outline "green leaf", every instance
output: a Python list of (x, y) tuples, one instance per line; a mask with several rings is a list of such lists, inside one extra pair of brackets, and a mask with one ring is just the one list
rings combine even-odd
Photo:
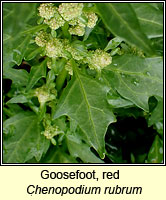
[(32, 87), (33, 89), (33, 86), (37, 83), (40, 78), (45, 77), (46, 77), (46, 69), (47, 59), (44, 60), (44, 61), (36, 65), (31, 67), (31, 69), (28, 82), (26, 89), (26, 91), (29, 91)]
[(37, 45), (29, 45), (27, 49), (26, 50), (24, 57), (24, 60), (27, 61), (34, 59), (36, 56), (42, 52), (42, 47), (38, 47)]
[(30, 159), (34, 157), (39, 161), (41, 158), (43, 154), (45, 154), (49, 146), (49, 142), (44, 136), (40, 134), (40, 125), (39, 125), (37, 120), (37, 116), (35, 115), (31, 112), (26, 111), (26, 112), (19, 113), (8, 119), (4, 122), (4, 129), (6, 133), (9, 128), (10, 131), (10, 127), (13, 127), (13, 133), (8, 132), (8, 136), (4, 139), (4, 158), (3, 162), (6, 163), (23, 163)]
[(153, 111), (148, 121), (148, 125), (151, 126), (157, 122), (164, 120), (163, 119), (163, 99), (161, 97), (157, 97), (158, 102), (157, 105)]
[(7, 115), (9, 117), (16, 115), (18, 113), (23, 111), (23, 110), (19, 105), (15, 104), (8, 104), (6, 108), (4, 105), (3, 110), (3, 114)]
[(85, 28), (85, 35), (84, 33), (83, 41), (86, 41), (93, 30), (92, 28), (86, 27)]
[(13, 83), (14, 84), (18, 86), (26, 86), (28, 82), (29, 76), (28, 72), (22, 69), (5, 68), (4, 68), (3, 73), (4, 78), (11, 79)]
[(154, 126), (159, 134), (163, 137), (163, 98), (157, 96), (156, 98), (158, 102), (157, 105), (153, 111), (152, 111), (151, 115), (148, 120), (148, 126), (150, 126), (154, 125)]
[[(6, 68), (14, 66), (15, 62), (18, 63), (19, 64), (21, 59), (23, 58), (23, 54), (26, 48), (22, 48), (27, 46), (29, 40), (29, 36), (26, 37), (25, 35), (20, 35), (22, 31), (24, 31), (28, 25), (29, 20), (32, 18), (36, 11), (36, 3), (18, 3), (20, 4), (12, 3), (3, 3), (3, 67)], [(22, 46), (19, 50), (20, 54), (15, 54), (14, 59), (17, 59), (14, 63), (13, 60), (13, 56), (14, 52), (13, 49), (17, 49), (22, 42)]]
[(105, 25), (115, 36), (119, 36), (120, 37), (132, 45), (134, 45), (141, 49), (148, 54), (153, 54), (152, 47), (151, 49), (150, 42), (142, 31), (141, 29), (136, 15), (130, 4), (126, 3), (96, 3), (96, 6), (101, 17)]
[(109, 92), (107, 97), (108, 101), (108, 102), (111, 106), (111, 107), (115, 108), (119, 108), (123, 107), (122, 108), (133, 106), (133, 103), (130, 101), (126, 99), (125, 99), (119, 95), (117, 94), (119, 93), (117, 93), (111, 89)]
[(59, 147), (55, 147), (48, 151), (48, 152), (41, 162), (39, 163), (78, 163), (71, 155), (67, 154), (63, 148), (64, 147), (57, 146)]
[(141, 28), (147, 36), (148, 38), (152, 38), (161, 37), (163, 36), (163, 15), (162, 11), (156, 9), (148, 3), (131, 3), (132, 6), (137, 15), (137, 17), (141, 26)]
[(20, 95), (16, 96), (12, 98), (8, 101), (7, 100), (7, 104), (12, 103), (25, 103), (29, 101), (27, 97), (28, 96), (23, 95)]
[(14, 54), (13, 52), (13, 62), (18, 65), (19, 65), (21, 64), (24, 57), (24, 55), (26, 51), (26, 49), (30, 41), (31, 37), (31, 35), (27, 35), (25, 38), (25, 36), (22, 38), (19, 37), (18, 39), (19, 41), (20, 42), (16, 41), (16, 47), (17, 48), (13, 49)]
[(73, 157), (78, 158), (78, 157), (85, 163), (104, 163), (104, 162), (92, 153), (89, 146), (81, 141), (81, 139), (80, 141), (77, 135), (77, 137), (72, 135), (67, 135), (67, 145), (70, 153)]
[(159, 137), (157, 134), (152, 145), (148, 154), (148, 158), (146, 162), (147, 163), (163, 163), (163, 143)]
[(33, 34), (43, 29), (46, 30), (48, 27), (48, 25), (44, 24), (40, 24), (42, 25), (37, 25), (29, 28), (29, 27), (25, 29), (25, 30), (21, 32), (22, 35), (29, 34)]
[(155, 126), (154, 127), (161, 136), (162, 138), (164, 134), (163, 124), (163, 120), (161, 121), (159, 121), (154, 124)]
[(108, 43), (104, 50), (107, 51), (111, 49), (115, 49), (123, 40), (119, 37), (114, 37), (116, 38), (111, 39)]
[(86, 53), (88, 53), (85, 45), (84, 42), (77, 40), (76, 40), (72, 42), (71, 45), (73, 48), (77, 50), (80, 55), (85, 57), (89, 54)]
[(107, 67), (102, 71), (103, 73), (103, 77), (107, 84), (114, 88), (122, 97), (129, 100), (139, 107), (146, 111), (150, 110), (149, 109), (148, 101), (149, 97), (154, 96), (158, 96), (162, 97), (163, 93), (163, 69), (162, 58), (158, 57), (150, 58), (141, 58), (136, 56), (130, 55), (125, 55), (114, 58), (113, 63)]
[(161, 10), (159, 9), (163, 10), (163, 3), (148, 3), (149, 5), (158, 10)]
[(84, 133), (87, 139), (87, 143), (95, 149), (99, 154), (102, 159), (104, 157), (105, 149), (104, 137), (106, 132), (107, 127), (110, 123), (115, 122), (115, 117), (110, 109), (106, 100), (106, 96), (107, 90), (100, 82), (88, 76), (83, 74), (75, 67), (75, 74), (72, 79), (67, 86), (64, 91), (57, 106), (55, 113), (53, 113), (53, 119), (57, 118), (63, 115), (67, 115), (71, 118), (75, 120)]
[(3, 3), (3, 29), (4, 33), (9, 35), (12, 37), (16, 36), (17, 35), (27, 27), (28, 21), (32, 18), (36, 11), (36, 3), (18, 3), (20, 4), (12, 3)]
[(153, 48), (154, 48), (157, 54), (157, 55), (162, 56), (163, 56), (163, 37), (159, 37), (161, 38), (155, 38), (151, 39)]

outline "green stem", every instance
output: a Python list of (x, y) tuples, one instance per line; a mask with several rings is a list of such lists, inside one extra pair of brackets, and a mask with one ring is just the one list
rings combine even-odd
[(32, 110), (33, 111), (37, 114), (38, 114), (39, 110), (39, 108), (38, 107), (34, 105), (32, 101), (30, 101), (29, 100), (28, 105)]
[(60, 27), (62, 28), (62, 30), (64, 37), (71, 41), (71, 36), (68, 30), (69, 28), (69, 24), (67, 22), (63, 25), (65, 26)]
[(64, 67), (60, 74), (58, 76), (56, 80), (56, 88), (58, 92), (61, 90), (63, 86), (67, 75), (67, 71), (66, 71), (65, 67)]

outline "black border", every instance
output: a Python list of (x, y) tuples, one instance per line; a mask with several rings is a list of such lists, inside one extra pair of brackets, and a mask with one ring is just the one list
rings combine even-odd
[[(163, 93), (164, 94), (163, 99), (163, 124), (164, 130), (163, 135), (164, 133), (163, 144), (163, 151), (164, 149), (163, 156), (163, 163), (159, 164), (160, 163), (152, 164), (153, 163), (147, 164), (121, 164), (102, 164), (96, 163), (86, 164), (82, 163), (74, 164), (70, 163), (66, 164), (58, 163), (52, 163), (46, 164), (42, 163), (38, 164), (29, 163), (31, 164), (19, 163), (20, 164), (12, 163), (4, 164), (3, 161), (3, 119), (3, 111), (2, 106), (3, 102), (2, 97), (3, 97), (2, 90), (3, 86), (2, 81), (2, 75), (1, 78), (1, 104), (1, 150), (0, 148), (1, 155), (0, 166), (166, 166), (165, 159), (165, 154), (166, 150), (165, 143), (165, 1), (100, 1), (100, 3), (110, 3), (108, 2), (115, 3), (163, 3), (163, 26), (163, 51), (164, 49), (163, 58), (163, 78), (164, 82)], [(47, 3), (51, 3), (48, 1), (1, 1), (1, 67), (1, 73), (3, 76), (3, 3), (42, 3), (46, 2)], [(60, 3), (67, 3), (72, 2), (76, 3), (77, 2), (82, 3), (89, 2), (98, 3), (95, 1), (51, 1), (52, 4), (53, 2)]]

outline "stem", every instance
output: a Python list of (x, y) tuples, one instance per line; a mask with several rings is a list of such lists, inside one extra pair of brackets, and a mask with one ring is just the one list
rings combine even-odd
[(38, 107), (34, 105), (32, 101), (30, 101), (29, 100), (28, 105), (32, 110), (33, 111), (37, 114), (38, 114), (39, 110), (39, 108)]
[(60, 27), (62, 28), (62, 30), (64, 37), (71, 41), (71, 36), (68, 30), (69, 28), (69, 24), (67, 22), (63, 25), (65, 26)]
[(59, 75), (56, 80), (56, 88), (58, 92), (61, 90), (63, 86), (67, 75), (67, 70), (66, 72), (65, 66)]

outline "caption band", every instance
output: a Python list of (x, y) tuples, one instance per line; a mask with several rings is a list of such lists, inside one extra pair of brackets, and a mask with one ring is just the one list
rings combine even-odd
[[(63, 172), (59, 171), (58, 172), (46, 170), (42, 170), (40, 174), (41, 179), (45, 180), (50, 179), (54, 180), (93, 180), (99, 182), (98, 186), (94, 185), (88, 186), (85, 184), (80, 184), (75, 186), (69, 185), (71, 186), (66, 186), (64, 185), (64, 181), (62, 185), (56, 185), (56, 181), (55, 181), (55, 185), (49, 186), (42, 186), (39, 184), (35, 185), (31, 184), (27, 186), (27, 194), (32, 196), (33, 195), (47, 194), (65, 196), (63, 195), (71, 194), (69, 195), (76, 194), (85, 194), (100, 195), (100, 194), (104, 195), (123, 194), (134, 194), (134, 195), (138, 194), (138, 195), (142, 194), (142, 190), (143, 190), (141, 186), (121, 186), (117, 184), (113, 185), (111, 181), (113, 179), (117, 180), (120, 179), (120, 172), (121, 171), (117, 170), (113, 172), (107, 171), (108, 172), (103, 171), (102, 173), (98, 174), (97, 174), (95, 170), (90, 171), (86, 172), (79, 170), (67, 172), (67, 171)], [(100, 181), (101, 180), (110, 180), (110, 185), (106, 186), (101, 186)]]

